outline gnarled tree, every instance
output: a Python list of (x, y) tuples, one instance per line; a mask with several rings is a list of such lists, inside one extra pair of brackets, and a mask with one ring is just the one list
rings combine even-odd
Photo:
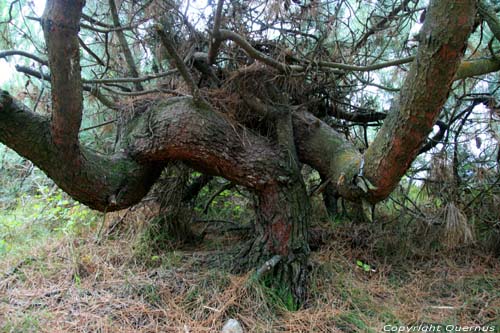
[[(140, 201), (155, 182), (168, 161), (177, 160), (205, 174), (221, 176), (252, 191), (256, 196), (256, 232), (254, 241), (242, 250), (240, 268), (258, 267), (272, 258), (274, 276), (287, 286), (297, 301), (304, 301), (306, 294), (310, 202), (300, 170), (302, 164), (308, 164), (329, 181), (329, 192), (355, 202), (377, 203), (390, 194), (424, 145), (446, 102), (454, 81), (500, 69), (500, 61), (493, 55), (487, 59), (462, 61), (469, 36), (478, 23), (477, 2), (473, 0), (431, 0), (428, 8), (418, 7), (418, 0), (377, 3), (366, 26), (351, 27), (343, 21), (356, 14), (353, 2), (341, 1), (334, 5), (327, 1), (219, 1), (210, 22), (208, 34), (190, 24), (188, 18), (181, 13), (179, 4), (160, 1), (113, 1), (86, 9), (84, 0), (48, 0), (42, 18), (31, 18), (42, 25), (47, 54), (36, 55), (14, 50), (0, 52), (2, 58), (16, 54), (49, 66), (50, 74), (20, 66), (19, 71), (51, 82), (50, 117), (32, 112), (3, 89), (0, 93), (0, 141), (32, 161), (72, 197), (94, 209), (110, 212), (128, 207)], [(100, 154), (82, 145), (79, 139), (84, 103), (84, 91), (120, 114), (117, 144), (114, 154)], [(356, 105), (354, 83), (358, 79), (364, 88), (374, 84), (396, 95), (389, 112), (366, 111), (362, 105)], [(383, 125), (371, 144), (361, 152), (331, 119), (367, 124), (383, 121)], [(414, 43), (419, 47), (396, 50), (372, 39), (400, 33), (426, 9), (425, 21)], [(402, 88), (386, 87), (366, 80), (361, 74), (381, 69), (405, 71)], [(98, 78), (82, 79), (82, 53), (87, 67), (92, 67)], [(177, 74), (176, 88), (160, 79)], [(120, 63), (109, 54), (124, 55), (125, 61)], [(120, 101), (131, 96), (142, 96), (127, 104)], [(91, 35), (101, 43), (90, 46)], [(138, 43), (152, 52), (142, 54)], [(109, 37), (114, 34), (118, 37), (113, 46)], [(149, 65), (154, 72), (146, 75)], [(386, 43), (396, 43), (389, 36)]]

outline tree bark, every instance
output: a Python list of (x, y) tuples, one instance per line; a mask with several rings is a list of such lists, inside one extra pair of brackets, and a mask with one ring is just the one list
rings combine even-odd
[(365, 165), (365, 175), (377, 188), (369, 192), (369, 201), (376, 202), (386, 197), (391, 193), (418, 153), (436, 121), (443, 106), (447, 99), (458, 68), (466, 48), (466, 42), (471, 32), (476, 14), (476, 1), (470, 0), (457, 1), (451, 0), (444, 1), (431, 1), (427, 13), (425, 22), (420, 33), (421, 39), (416, 58), (413, 63), (402, 87), (398, 104), (388, 116), (374, 141), (367, 150), (364, 157)]
[(329, 217), (332, 218), (336, 217), (339, 213), (338, 205), (338, 201), (339, 197), (335, 187), (331, 183), (327, 183), (329, 184), (326, 184), (325, 188), (322, 194), (325, 207)]
[(130, 121), (126, 130), (128, 134), (124, 143), (129, 154), (137, 161), (144, 163), (156, 163), (169, 160), (183, 161), (189, 166), (198, 171), (215, 176), (221, 176), (235, 183), (255, 190), (259, 190), (277, 182), (277, 177), (286, 172), (280, 164), (280, 150), (266, 139), (232, 123), (232, 122), (203, 104), (196, 103), (192, 98), (182, 97), (157, 102), (146, 112), (140, 114)]
[(51, 82), (52, 110), (51, 133), (53, 142), (67, 155), (67, 159), (71, 158), (74, 164), (78, 164), (78, 133), (81, 125), (83, 104), (81, 71), (78, 36), (81, 14), (85, 1), (80, 0), (70, 1), (64, 1), (48, 0), (41, 21), (48, 51), (48, 59), (51, 70)]
[(180, 163), (177, 165), (167, 165), (165, 178), (161, 178), (158, 190), (160, 207), (159, 214), (150, 221), (150, 228), (148, 229), (151, 246), (155, 248), (162, 249), (176, 247), (188, 244), (195, 243), (200, 238), (192, 231), (192, 220), (194, 212), (194, 204), (192, 200), (186, 196), (188, 189), (188, 182), (189, 176), (192, 170), (184, 165)]
[(281, 258), (272, 269), (269, 284), (279, 291), (279, 295), (287, 305), (295, 308), (304, 303), (307, 295), (307, 263), (309, 255), (308, 232), (311, 216), (311, 208), (310, 201), (302, 175), (295, 144), (291, 110), (280, 110), (276, 115), (275, 122), (280, 153), (279, 169), (274, 172), (277, 177), (278, 183), (273, 183), (258, 191), (255, 204), (256, 220), (255, 231), (257, 236), (240, 255), (239, 267), (257, 267), (277, 256)]
[[(309, 113), (296, 113), (293, 117), (295, 142), (300, 160), (311, 165), (323, 174), (331, 178), (341, 196), (354, 201), (364, 197), (373, 202), (382, 200), (391, 192), (414, 158), (431, 130), (437, 116), (447, 97), (465, 47), (475, 15), (475, 2), (471, 0), (458, 2), (450, 0), (431, 2), (422, 34), (423, 38), (417, 56), (405, 81), (398, 106), (390, 113), (376, 139), (363, 156), (337, 133)], [(127, 160), (141, 169), (141, 164), (149, 167), (157, 162), (162, 163), (169, 158), (183, 160), (200, 170), (212, 174), (221, 175), (237, 183), (256, 190), (264, 189), (277, 179), (267, 171), (276, 169), (278, 150), (269, 142), (235, 125), (205, 107), (183, 100), (174, 99), (157, 105), (132, 123), (137, 129), (132, 129), (128, 138), (130, 153), (126, 158), (115, 156), (112, 160)], [(60, 71), (53, 80), (53, 115), (51, 135), (47, 139), (46, 146), (52, 141), (60, 148), (50, 148), (53, 154), (50, 158), (66, 160), (70, 169), (85, 170), (82, 164), (88, 165), (89, 152), (80, 153), (75, 133), (81, 114), (80, 104), (81, 94), (81, 85), (76, 63), (77, 33), (72, 24), (79, 16), (81, 2), (71, 5), (71, 10), (65, 11), (66, 1), (49, 0), (47, 4), (45, 28), (52, 72)], [(53, 170), (56, 163), (51, 166), (46, 161), (42, 168), (46, 171), (81, 201), (99, 209), (124, 207), (122, 204), (106, 204), (102, 197), (96, 203), (86, 195), (95, 194), (94, 190), (79, 194), (61, 170)], [(364, 177), (374, 185), (366, 194), (354, 184), (359, 173), (364, 160)], [(72, 47), (58, 49), (55, 41), (58, 37)], [(24, 149), (24, 156), (39, 158), (38, 153)], [(73, 74), (66, 78), (61, 74), (64, 67)], [(65, 94), (65, 86), (72, 86), (74, 80), (75, 88)], [(69, 130), (59, 131), (65, 128), (65, 119)], [(61, 68), (54, 67), (60, 61)], [(124, 205), (134, 201), (125, 201)], [(100, 164), (95, 159), (93, 164)]]
[[(466, 42), (471, 32), (476, 12), (476, 2), (472, 0), (457, 1), (448, 0), (444, 1), (431, 1), (421, 34), (422, 38), (417, 55), (405, 80), (398, 102), (389, 113), (375, 139), (363, 156), (358, 152), (337, 133), (308, 113), (297, 114), (294, 118), (294, 124), (300, 160), (317, 169), (321, 174), (329, 176), (337, 187), (338, 194), (352, 201), (366, 200), (375, 203), (385, 199), (393, 190), (419, 152), (446, 101), (466, 47)], [(372, 185), (365, 192), (356, 185), (356, 177), (362, 177)]]
[(126, 208), (138, 203), (147, 193), (152, 185), (158, 178), (161, 172), (163, 163), (138, 163), (124, 153), (119, 153), (109, 156), (100, 154), (84, 147), (79, 148), (78, 163), (74, 163), (73, 159), (67, 157), (66, 150), (62, 150), (52, 142), (50, 119), (30, 111), (13, 99), (7, 92), (0, 90), (0, 140), (23, 157), (29, 159), (43, 171), (62, 189), (75, 199), (94, 209), (108, 212)]
[(237, 272), (259, 267), (276, 255), (281, 256), (281, 260), (269, 273), (271, 277), (269, 281), (272, 286), (284, 292), (284, 297), (290, 296), (293, 300), (295, 305), (299, 305), (305, 302), (307, 294), (307, 283), (308, 275), (307, 264), (310, 251), (308, 243), (308, 231), (311, 214), (310, 202), (303, 182), (297, 178), (296, 182), (275, 186), (271, 186), (257, 193), (255, 208), (256, 213), (255, 238), (248, 243), (238, 255), (239, 259), (235, 268)]

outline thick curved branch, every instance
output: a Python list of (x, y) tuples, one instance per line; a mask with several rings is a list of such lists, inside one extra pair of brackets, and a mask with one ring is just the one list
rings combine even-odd
[(107, 156), (101, 155), (82, 147), (75, 164), (59, 146), (52, 144), (49, 119), (29, 111), (10, 97), (5, 91), (0, 92), (0, 141), (32, 161), (72, 197), (94, 209), (109, 211), (125, 208), (138, 202), (147, 192), (151, 185), (158, 177), (165, 162), (169, 160), (179, 160), (196, 170), (207, 174), (223, 176), (229, 180), (258, 192), (280, 184), (293, 183), (292, 173), (288, 164), (290, 157), (281, 149), (264, 138), (233, 124), (221, 115), (188, 97), (159, 101), (148, 110), (139, 114), (126, 125), (120, 151), (124, 153)]
[(159, 176), (162, 169), (161, 165), (153, 163), (147, 164), (139, 164), (124, 154), (118, 154), (111, 156), (101, 155), (81, 146), (78, 164), (66, 158), (66, 153), (52, 143), (50, 122), (47, 118), (29, 111), (15, 100), (6, 92), (0, 90), (0, 142), (4, 143), (21, 155), (29, 159), (48, 175), (62, 189), (74, 198), (94, 209), (102, 211), (113, 211), (128, 207), (140, 201), (147, 193), (149, 189)]
[(342, 191), (341, 196), (349, 200), (358, 201), (362, 194), (360, 190), (351, 183), (357, 173), (362, 156), (358, 149), (343, 136), (328, 125), (311, 114), (307, 112), (297, 112), (293, 114), (293, 121), (296, 144), (299, 160), (311, 166), (327, 178), (331, 179), (332, 184)]
[(431, 1), (422, 31), (423, 40), (418, 49), (416, 60), (412, 65), (401, 91), (398, 105), (390, 112), (377, 136), (366, 152), (364, 158), (365, 177), (378, 188), (369, 192), (370, 201), (376, 202), (388, 196), (392, 191), (415, 158), (432, 128), (443, 106), (446, 101), (466, 47), (466, 42), (471, 32), (476, 12), (476, 2), (472, 0), (466, 0), (458, 2), (453, 0), (439, 1)]
[[(207, 174), (220, 175), (236, 183), (261, 192), (295, 182), (294, 173), (288, 162), (289, 158), (278, 145), (243, 128), (215, 112), (203, 103), (194, 103), (192, 98), (175, 98), (152, 105), (150, 109), (135, 116), (124, 130), (123, 142), (128, 155), (101, 156), (78, 146), (77, 135), (80, 123), (74, 116), (81, 117), (81, 97), (82, 85), (79, 65), (77, 30), (82, 1), (49, 0), (43, 20), (49, 52), (53, 89), (53, 127), (69, 128), (67, 132), (49, 131), (49, 120), (25, 110), (4, 93), (0, 98), (0, 140), (37, 164), (66, 191), (75, 198), (97, 209), (118, 209), (138, 201), (157, 177), (161, 165), (168, 160), (181, 160), (193, 168)], [(475, 14), (475, 0), (465, 0), (458, 3), (452, 0), (431, 1), (423, 33), (424, 37), (401, 92), (399, 104), (388, 116), (381, 131), (364, 156), (338, 133), (315, 117), (305, 112), (292, 113), (293, 136), (299, 159), (317, 169), (321, 175), (331, 179), (341, 196), (354, 200), (366, 197), (373, 202), (383, 199), (392, 191), (419, 151), (446, 100), (460, 62)], [(375, 187), (366, 193), (353, 182), (364, 170), (364, 176)], [(282, 144), (292, 137), (288, 118), (282, 137)], [(282, 70), (287, 71), (292, 67), (286, 66)], [(63, 123), (65, 116), (70, 123)], [(278, 201), (282, 196), (273, 196)]]
[[(351, 200), (358, 200), (364, 197), (372, 202), (377, 202), (387, 197), (398, 183), (418, 153), (431, 130), (447, 98), (464, 52), (467, 39), (471, 31), (475, 14), (475, 4), (474, 0), (457, 2), (449, 1), (432, 1), (423, 29), (424, 42), (420, 45), (416, 60), (413, 64), (402, 88), (398, 105), (390, 112), (376, 138), (363, 156), (340, 136), (325, 124), (306, 113), (295, 115), (294, 120), (297, 145), (300, 159), (314, 167), (323, 175), (332, 179), (340, 195)], [(354, 184), (356, 179), (360, 174), (371, 185), (364, 191)], [(309, 126), (301, 126), (304, 121)]]
[(139, 161), (146, 162), (159, 162), (169, 160), (181, 160), (194, 169), (207, 174), (221, 176), (240, 185), (256, 190), (261, 189), (275, 182), (279, 174), (286, 178), (287, 172), (280, 162), (282, 155), (280, 151), (265, 139), (232, 123), (203, 104), (197, 103), (191, 98), (187, 97), (172, 98), (167, 101), (159, 102), (146, 113), (139, 115), (128, 124), (128, 150), (133, 157)]

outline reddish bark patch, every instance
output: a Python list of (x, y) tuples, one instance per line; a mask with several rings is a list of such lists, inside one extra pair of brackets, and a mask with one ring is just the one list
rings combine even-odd
[(279, 218), (278, 220), (273, 222), (270, 226), (269, 232), (271, 233), (268, 238), (270, 241), (270, 252), (275, 253), (282, 255), (287, 255), (289, 252), (289, 242), (291, 234), (291, 225), (283, 218)]
[(444, 44), (440, 49), (438, 55), (439, 53), (439, 57), (445, 60), (449, 60), (451, 59), (455, 60), (458, 56), (458, 52), (457, 49), (453, 48), (446, 44)]
[(458, 22), (460, 25), (464, 25), (467, 24), (470, 18), (470, 17), (465, 15), (463, 16), (459, 16), (458, 18)]

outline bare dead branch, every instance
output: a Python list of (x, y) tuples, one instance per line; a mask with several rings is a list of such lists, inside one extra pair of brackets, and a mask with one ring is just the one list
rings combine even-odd
[(493, 33), (496, 39), (500, 41), (500, 21), (488, 0), (479, 0), (478, 3), (478, 13), (488, 25), (488, 26)]
[(199, 90), (196, 84), (187, 67), (182, 59), (177, 52), (171, 39), (167, 34), (164, 29), (160, 24), (156, 24), (156, 31), (160, 37), (162, 44), (165, 48), (172, 59), (177, 69), (181, 75), (188, 86), (195, 100), (200, 100)]
[[(127, 41), (123, 32), (123, 30), (116, 30), (115, 32), (118, 38), (126, 61), (129, 69), (130, 76), (135, 77), (139, 77), (139, 73), (136, 66), (132, 53), (128, 45)], [(109, 0), (109, 4), (114, 26), (117, 28), (121, 28), (121, 26), (115, 2), (115, 0)], [(135, 89), (139, 91), (144, 90), (140, 82), (134, 82)]]
[(205, 204), (203, 211), (203, 212), (205, 215), (208, 211), (208, 209), (213, 200), (219, 195), (226, 190), (228, 190), (234, 187), (236, 185), (232, 182), (227, 182), (229, 183), (224, 184), (212, 194)]
[(30, 59), (34, 60), (41, 64), (46, 65), (48, 65), (48, 61), (40, 57), (28, 52), (20, 50), (7, 50), (3, 51), (0, 51), (0, 59), (16, 55), (26, 57)]
[(214, 64), (217, 56), (218, 50), (222, 41), (219, 35), (220, 29), (221, 28), (222, 12), (224, 0), (219, 0), (217, 5), (216, 12), (214, 20), (214, 25), (212, 33), (210, 47), (208, 53), (208, 64), (210, 65)]
[(282, 256), (280, 255), (274, 255), (271, 259), (267, 261), (260, 267), (256, 270), (254, 278), (257, 280), (261, 279), (268, 273), (282, 260)]
[(165, 77), (175, 74), (178, 72), (176, 69), (172, 69), (174, 70), (170, 70), (160, 73), (156, 74), (152, 74), (139, 77), (132, 77), (116, 78), (110, 79), (112, 78), (100, 79), (84, 79), (83, 82), (86, 83), (92, 83), (92, 84), (96, 83), (100, 84), (115, 83), (139, 82), (143, 82)]

